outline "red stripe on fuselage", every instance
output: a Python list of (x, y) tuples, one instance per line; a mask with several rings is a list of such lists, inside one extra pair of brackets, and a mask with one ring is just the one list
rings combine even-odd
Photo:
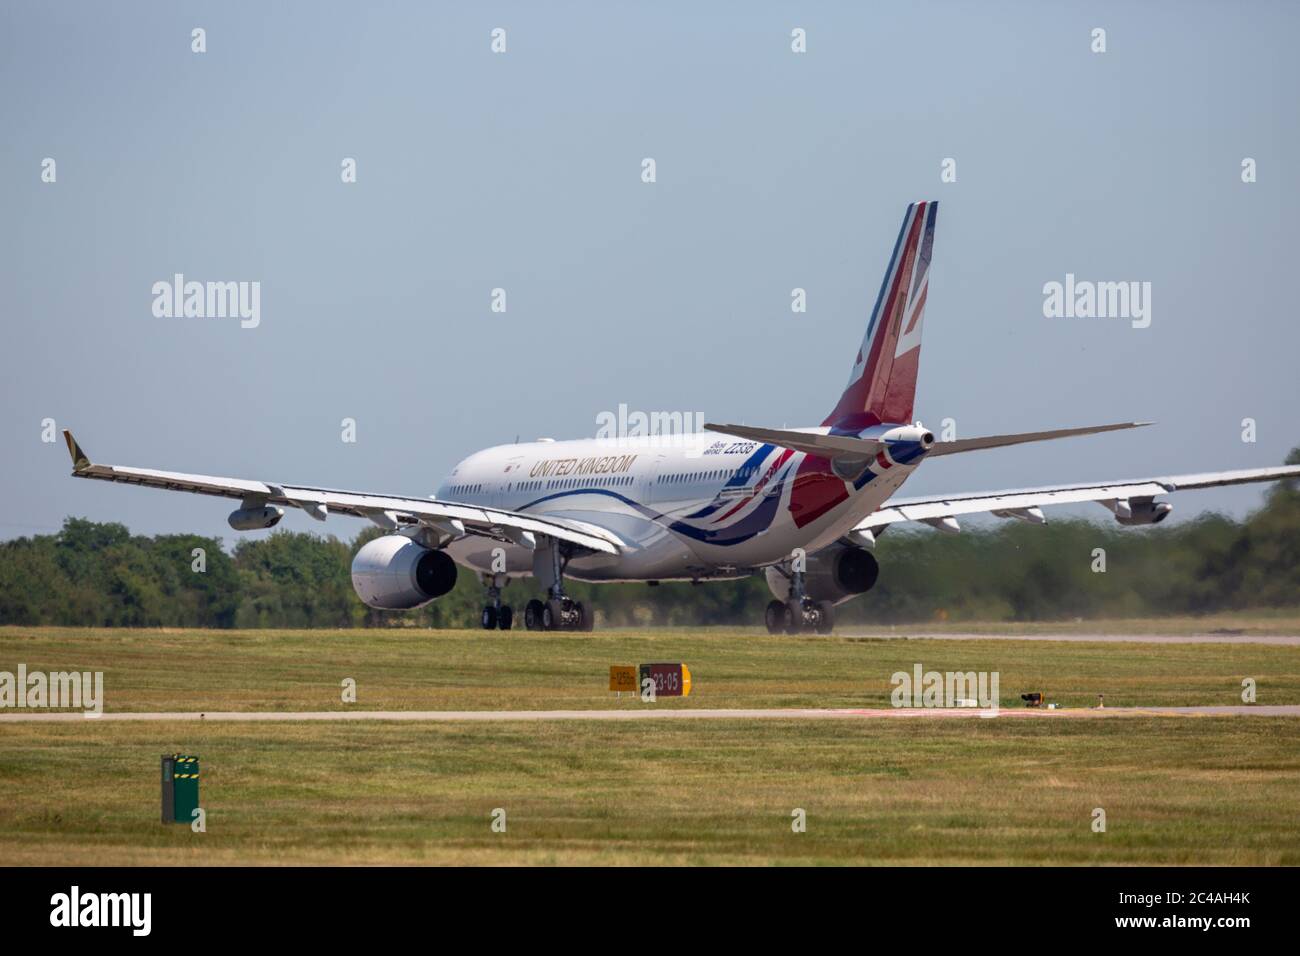
[(849, 498), (845, 481), (834, 474), (828, 459), (806, 455), (800, 464), (793, 483), (789, 507), (790, 512), (797, 527), (801, 528), (814, 521)]
[(760, 496), (764, 488), (776, 472), (794, 453), (791, 449), (782, 449), (781, 453), (754, 486), (754, 493), (743, 499), (725, 513), (714, 520), (712, 524), (717, 524), (734, 514), (755, 498)]

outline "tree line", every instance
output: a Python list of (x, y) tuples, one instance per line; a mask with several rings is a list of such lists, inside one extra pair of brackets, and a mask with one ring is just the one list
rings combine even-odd
[[(1285, 481), (1269, 488), (1264, 506), (1240, 522), (1215, 513), (1188, 521), (1137, 529), (1073, 518), (1035, 527), (1012, 520), (952, 534), (892, 529), (881, 537), (875, 552), (882, 571), (872, 592), (837, 609), (840, 623), (908, 623), (933, 620), (1033, 620), (1210, 613), (1229, 610), (1300, 607), (1300, 486)], [(464, 568), (452, 593), (423, 608), (405, 612), (378, 612), (361, 604), (350, 586), (350, 561), (361, 545), (384, 532), (369, 527), (351, 541), (282, 530), (261, 538), (240, 540), (228, 554), (220, 539), (193, 535), (133, 536), (124, 525), (69, 517), (58, 534), (18, 538), (0, 544), (0, 624), (144, 627), (281, 628), (344, 628), (374, 626), (476, 627), (484, 598), (483, 585)], [(598, 609), (600, 626), (728, 624), (755, 625), (770, 595), (761, 576), (730, 582), (599, 585), (569, 584), (570, 593)], [(527, 579), (513, 582), (503, 594), (519, 610), (536, 589)], [(1287, 461), (1300, 464), (1300, 448)]]

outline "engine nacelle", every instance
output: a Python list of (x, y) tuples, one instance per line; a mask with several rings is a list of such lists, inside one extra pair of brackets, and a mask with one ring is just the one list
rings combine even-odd
[(241, 508), (231, 513), (228, 517), (228, 523), (234, 530), (245, 531), (266, 529), (274, 526), (280, 521), (284, 514), (284, 509), (272, 506)]
[[(873, 555), (864, 549), (836, 544), (807, 556), (804, 581), (806, 595), (816, 601), (827, 601), (838, 604), (868, 591), (876, 582), (880, 568)], [(789, 598), (790, 580), (773, 566), (765, 569), (765, 577), (770, 590), (777, 599), (784, 601)]]
[(1164, 520), (1172, 511), (1172, 505), (1165, 502), (1155, 502), (1149, 499), (1122, 499), (1116, 502), (1112, 509), (1119, 524), (1129, 526), (1152, 525)]
[(417, 608), (450, 592), (457, 581), (457, 565), (445, 551), (428, 549), (405, 535), (388, 535), (370, 541), (360, 549), (353, 560), (351, 573), (354, 590), (364, 603), (373, 608), (396, 610)]

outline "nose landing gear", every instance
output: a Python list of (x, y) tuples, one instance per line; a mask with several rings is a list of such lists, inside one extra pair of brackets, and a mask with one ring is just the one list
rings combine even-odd
[(501, 602), (501, 592), (503, 584), (497, 584), (497, 578), (493, 577), (487, 588), (488, 602), (483, 608), (481, 615), (481, 625), (483, 629), (490, 630), (498, 628), (502, 630), (511, 630), (513, 622), (513, 611), (511, 607)]

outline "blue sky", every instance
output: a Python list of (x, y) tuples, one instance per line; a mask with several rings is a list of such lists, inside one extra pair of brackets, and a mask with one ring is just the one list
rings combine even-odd
[[(0, 538), (55, 530), (67, 514), (122, 521), (138, 532), (194, 531), (231, 538), (222, 501), (70, 480), (64, 447), (40, 442), (43, 418), (74, 430), (92, 458), (106, 462), (378, 491), (429, 494), (458, 459), (484, 445), (540, 436), (583, 437), (618, 404), (780, 426), (818, 423), (841, 391), (906, 202), (941, 200), (916, 414), (932, 427), (952, 416), (962, 437), (1143, 418), (1161, 423), (1149, 430), (947, 458), (921, 468), (904, 493), (956, 491), (1271, 465), (1300, 443), (1295, 362), (1300, 346), (1291, 292), (1297, 216), (1297, 5), (1281, 3), (712, 3), (337, 4), (333, 3), (8, 3), (0, 9), (0, 268), (2, 275)], [(1044, 318), (1042, 285), (1065, 277), (1152, 282), (1152, 322)], [(151, 286), (180, 272), (196, 280), (261, 282), (261, 323), (153, 316)], [(1261, 500), (1258, 488), (1178, 495), (1174, 520), (1209, 508), (1243, 514)], [(792, 288), (807, 289), (808, 313), (790, 312)], [(507, 289), (507, 313), (490, 312), (491, 289)], [(326, 529), (350, 538), (362, 525), (341, 518)], [(340, 182), (343, 158), (357, 159), (358, 182)], [(807, 30), (807, 54), (790, 52), (793, 28)], [(357, 420), (357, 443), (340, 441), (342, 418)], [(206, 29), (207, 53), (191, 53), (192, 28)], [(40, 182), (43, 158), (56, 159), (57, 183)], [(641, 182), (642, 158), (656, 159), (657, 183)], [(957, 182), (940, 183), (941, 161), (956, 159)], [(1257, 161), (1258, 182), (1241, 182), (1242, 158)], [(1106, 29), (1107, 52), (1091, 52), (1091, 30)], [(1240, 441), (1245, 417), (1257, 420), (1258, 442)], [(489, 49), (495, 27), (506, 29), (507, 53)], [(320, 528), (296, 513), (285, 527)]]

